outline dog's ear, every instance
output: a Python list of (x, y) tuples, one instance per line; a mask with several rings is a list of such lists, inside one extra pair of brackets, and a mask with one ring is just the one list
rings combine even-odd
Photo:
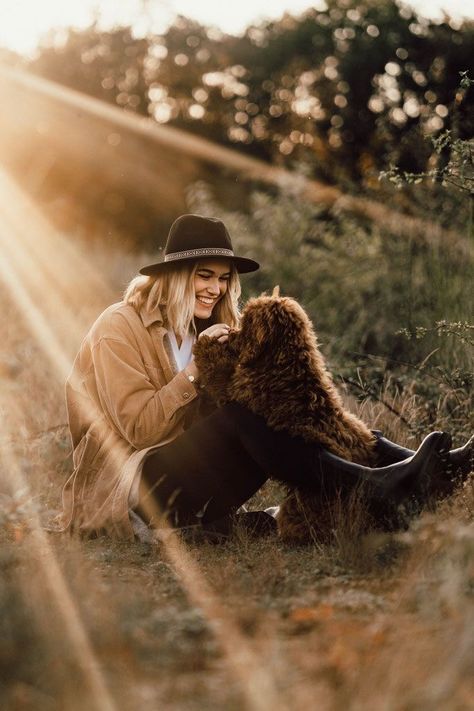
[(283, 360), (290, 355), (292, 350), (301, 348), (304, 344), (305, 333), (309, 323), (304, 311), (294, 300), (287, 297), (270, 296), (261, 296), (248, 302), (242, 314), (241, 330), (239, 335), (240, 355), (239, 359), (242, 364), (251, 362), (266, 354), (270, 355), (277, 360)]

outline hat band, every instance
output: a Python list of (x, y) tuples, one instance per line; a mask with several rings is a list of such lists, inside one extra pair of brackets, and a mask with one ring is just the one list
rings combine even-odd
[(168, 262), (181, 259), (205, 256), (214, 256), (233, 257), (234, 255), (233, 250), (222, 248), (200, 248), (198, 249), (188, 250), (167, 254), (164, 258), (164, 262)]

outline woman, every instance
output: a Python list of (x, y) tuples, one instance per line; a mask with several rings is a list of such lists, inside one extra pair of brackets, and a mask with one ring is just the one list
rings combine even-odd
[[(379, 435), (377, 444), (381, 467), (373, 469), (353, 464), (283, 432), (274, 432), (257, 416), (235, 404), (226, 405), (205, 417), (199, 410), (199, 373), (191, 355), (194, 340), (204, 334), (224, 342), (230, 329), (238, 326), (239, 273), (252, 272), (260, 267), (254, 260), (236, 256), (226, 227), (219, 219), (185, 214), (172, 223), (162, 261), (143, 268), (129, 286), (122, 301), (104, 310), (84, 340), (65, 389), (73, 448), (74, 471), (63, 489), (64, 525), (86, 533), (105, 531), (120, 537), (132, 537), (136, 510), (149, 522), (164, 513), (174, 526), (205, 524), (229, 519), (228, 515), (252, 496), (268, 478), (268, 473), (290, 486), (311, 480), (316, 494), (322, 486), (349, 489), (361, 481), (369, 481), (374, 498), (386, 499), (407, 482), (429, 473), (439, 475), (446, 466), (441, 451), (447, 442), (444, 433), (431, 433), (415, 453), (392, 444)], [(465, 467), (472, 453), (472, 443), (447, 455), (452, 465)]]

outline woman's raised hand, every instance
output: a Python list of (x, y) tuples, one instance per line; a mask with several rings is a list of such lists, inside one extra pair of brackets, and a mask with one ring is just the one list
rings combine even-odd
[[(203, 331), (199, 334), (198, 339), (202, 336), (205, 335), (222, 343), (228, 340), (228, 336), (230, 328), (227, 324), (221, 323), (217, 324), (214, 324)], [(199, 373), (194, 358), (185, 369), (186, 374), (196, 379), (199, 379)]]
[(220, 323), (218, 324), (214, 324), (203, 331), (199, 334), (199, 338), (204, 335), (208, 336), (211, 338), (216, 339), (220, 342), (223, 343), (228, 340), (228, 336), (230, 328), (227, 324)]

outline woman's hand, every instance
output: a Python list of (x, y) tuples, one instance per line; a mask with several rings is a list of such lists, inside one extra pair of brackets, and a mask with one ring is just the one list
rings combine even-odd
[(216, 339), (221, 343), (227, 342), (230, 328), (227, 324), (219, 323), (220, 324), (215, 324), (209, 327), (200, 333), (198, 338), (201, 338), (201, 336), (205, 335), (211, 338)]
[[(202, 336), (205, 335), (222, 343), (227, 342), (230, 328), (227, 324), (219, 323), (221, 324), (215, 324), (209, 327), (200, 333), (198, 339)], [(193, 358), (193, 360), (186, 366), (185, 370), (187, 377), (192, 376), (196, 381), (199, 377), (199, 371)]]

